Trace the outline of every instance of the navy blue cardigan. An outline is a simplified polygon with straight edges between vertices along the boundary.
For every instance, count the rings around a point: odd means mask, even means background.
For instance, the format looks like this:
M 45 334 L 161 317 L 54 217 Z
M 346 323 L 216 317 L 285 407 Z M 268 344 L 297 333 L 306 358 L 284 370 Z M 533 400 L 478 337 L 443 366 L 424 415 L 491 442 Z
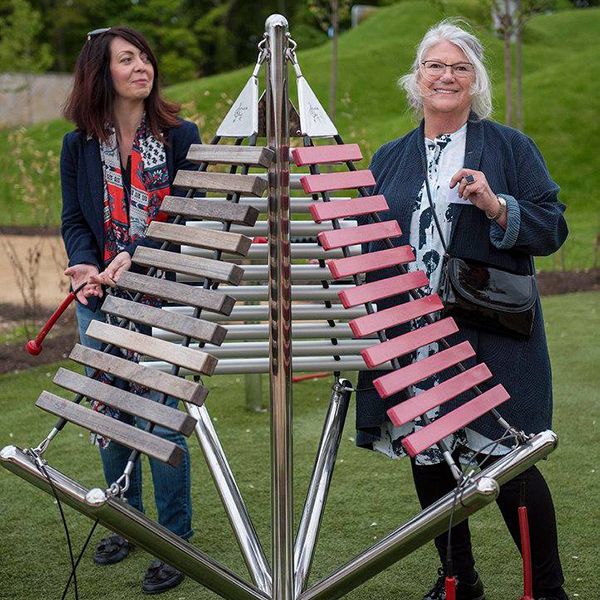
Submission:
M 483 211 L 472 205 L 452 204 L 454 214 L 448 252 L 453 256 L 477 260 L 521 274 L 535 273 L 532 256 L 549 255 L 558 249 L 567 237 L 568 230 L 563 214 L 565 207 L 557 198 L 559 188 L 550 177 L 542 156 L 532 140 L 517 130 L 486 120 L 479 120 L 472 114 L 467 127 L 464 167 L 484 172 L 492 190 L 506 199 L 509 211 L 507 231 L 487 219 Z M 551 427 L 552 407 L 551 371 L 540 303 L 538 298 L 532 336 L 525 341 L 472 328 L 459 322 L 460 331 L 448 340 L 453 344 L 467 339 L 477 352 L 477 361 L 487 363 L 494 376 L 485 389 L 502 382 L 512 397 L 498 409 L 508 422 L 527 433 L 534 433 Z M 372 193 L 385 195 L 391 209 L 382 215 L 382 219 L 397 219 L 403 234 L 394 240 L 395 245 L 409 244 L 411 209 L 425 179 L 424 123 L 419 127 L 403 137 L 383 145 L 375 154 L 370 167 L 377 182 Z M 378 437 L 379 427 L 386 417 L 385 410 L 406 397 L 399 393 L 383 402 L 372 386 L 372 381 L 382 372 L 364 371 L 359 374 L 357 402 L 357 444 L 367 447 Z M 495 439 L 503 433 L 491 415 L 486 415 L 471 425 L 476 430 Z M 378 302 L 380 310 L 409 300 L 406 294 Z M 394 275 L 391 270 L 382 270 L 368 275 L 368 282 Z M 445 405 L 441 414 L 452 409 L 472 396 L 464 396 Z M 377 251 L 385 248 L 381 242 L 371 242 L 366 251 Z M 406 331 L 406 326 L 388 330 L 389 337 L 394 337 Z M 448 369 L 443 378 L 455 375 L 456 369 Z M 466 367 L 474 365 L 475 360 L 465 362 Z M 403 364 L 410 362 L 411 356 L 404 358 Z
M 63 207 L 62 212 L 61 230 L 70 266 L 85 263 L 95 265 L 103 271 L 104 228 L 103 223 L 103 175 L 98 141 L 79 131 L 74 131 L 65 135 L 61 152 L 60 167 Z M 167 130 L 166 160 L 171 184 L 178 169 L 193 169 L 194 165 L 185 159 L 191 144 L 200 143 L 198 127 L 192 122 L 180 120 L 180 126 Z M 140 239 L 126 248 L 131 255 L 138 245 L 156 246 L 155 242 L 145 239 Z M 184 190 L 178 188 L 171 188 L 171 195 L 184 195 Z M 91 310 L 95 310 L 97 302 L 96 298 L 91 297 L 89 306 Z

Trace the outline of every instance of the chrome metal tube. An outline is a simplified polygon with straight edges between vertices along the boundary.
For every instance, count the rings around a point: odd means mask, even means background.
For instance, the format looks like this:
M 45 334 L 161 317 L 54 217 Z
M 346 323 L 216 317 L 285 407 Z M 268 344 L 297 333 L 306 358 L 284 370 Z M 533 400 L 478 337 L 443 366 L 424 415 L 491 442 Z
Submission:
M 295 259 L 320 259 L 325 260 L 341 258 L 345 255 L 342 249 L 324 250 L 318 243 L 300 242 L 295 242 L 291 244 L 291 256 Z M 231 263 L 244 264 L 248 260 L 263 261 L 266 263 L 268 255 L 268 248 L 266 244 L 260 243 L 253 243 L 244 257 L 230 253 L 222 253 L 223 261 Z M 187 255 L 197 256 L 205 258 L 212 258 L 214 255 L 214 250 L 184 246 L 181 251 Z M 348 247 L 348 256 L 357 256 L 361 254 L 361 247 L 358 245 Z M 186 280 L 190 281 L 199 280 L 202 278 L 187 275 Z
M 200 407 L 185 402 L 186 411 L 197 421 L 195 431 L 198 440 L 208 467 L 220 496 L 250 575 L 258 589 L 267 594 L 271 594 L 271 577 L 270 568 L 245 504 L 207 410 L 205 406 Z
M 317 224 L 312 220 L 307 220 L 303 221 L 290 222 L 290 235 L 294 236 L 309 237 L 316 237 L 318 233 L 332 231 L 333 227 L 330 221 L 326 221 Z M 269 228 L 269 221 L 257 221 L 254 225 L 250 226 L 244 225 L 231 225 L 229 231 L 233 233 L 238 233 L 252 237 L 257 236 L 264 236 L 268 234 Z M 223 224 L 219 221 L 190 221 L 186 226 L 196 229 L 222 230 Z M 357 221 L 348 219 L 339 223 L 341 229 L 354 229 L 358 225 Z
M 339 304 L 335 304 L 330 307 L 327 307 L 321 304 L 299 304 L 293 308 L 293 318 L 296 320 L 349 320 L 366 315 L 366 308 L 362 305 L 346 309 Z M 265 305 L 242 305 L 235 306 L 229 315 L 225 315 L 206 311 L 202 316 L 203 320 L 214 322 L 251 321 L 265 321 L 269 318 L 270 312 L 270 307 Z M 186 315 L 193 314 L 193 310 L 186 307 L 177 307 L 182 309 L 175 312 Z
M 290 209 L 292 213 L 308 213 L 310 204 L 314 203 L 316 201 L 311 197 L 292 197 L 290 200 Z M 241 197 L 239 203 L 245 205 L 250 205 L 255 207 L 262 213 L 267 213 L 267 206 L 268 202 L 266 198 L 245 197 Z M 331 198 L 331 202 L 350 200 L 350 197 L 335 197 Z
M 340 380 L 333 386 L 329 409 L 326 417 L 301 520 L 296 538 L 294 553 L 295 565 L 295 591 L 297 596 L 303 591 L 307 584 L 317 539 L 332 477 L 340 441 L 347 414 L 351 390 L 351 383 L 346 380 Z
M 317 356 L 313 357 L 292 357 L 292 363 L 294 372 L 352 371 L 361 369 L 365 370 L 364 361 L 360 356 L 341 356 L 338 361 L 332 357 Z M 258 373 L 270 373 L 270 359 L 266 358 L 254 358 L 220 359 L 212 375 Z M 169 371 L 170 363 L 155 361 L 143 362 L 145 366 L 163 371 Z M 377 366 L 377 369 L 390 370 L 392 365 L 388 362 Z M 180 375 L 191 375 L 196 374 L 183 367 L 180 371 Z
M 288 85 L 287 76 L 288 22 L 282 15 L 271 15 L 265 23 L 267 44 L 269 53 L 266 92 L 266 123 L 268 146 L 275 151 L 275 159 L 269 168 L 268 236 L 269 252 L 270 364 L 272 495 L 271 499 L 273 600 L 292 600 L 294 596 L 293 572 L 292 449 L 291 358 L 291 288 L 289 169 Z
M 134 542 L 154 556 L 167 562 L 199 583 L 223 597 L 232 600 L 270 600 L 270 597 L 241 579 L 237 575 L 170 531 L 154 522 L 121 500 L 108 498 L 103 490 L 95 489 L 89 491 L 50 466 L 45 466 L 60 500 L 92 519 L 97 520 L 104 526 Z M 0 463 L 6 468 L 41 489 L 52 495 L 50 484 L 29 455 L 14 446 L 7 446 L 0 451 Z
M 446 530 L 454 502 L 454 494 L 450 493 L 442 498 L 376 544 L 351 560 L 331 575 L 319 582 L 299 596 L 299 600 L 329 600 L 340 597 L 388 567 Z M 528 442 L 512 451 L 488 468 L 475 475 L 462 492 L 454 508 L 453 523 L 457 524 L 497 497 L 499 486 L 525 470 L 552 452 L 557 444 L 557 436 L 551 431 L 546 431 L 532 437 Z M 491 479 L 492 475 L 499 480 Z

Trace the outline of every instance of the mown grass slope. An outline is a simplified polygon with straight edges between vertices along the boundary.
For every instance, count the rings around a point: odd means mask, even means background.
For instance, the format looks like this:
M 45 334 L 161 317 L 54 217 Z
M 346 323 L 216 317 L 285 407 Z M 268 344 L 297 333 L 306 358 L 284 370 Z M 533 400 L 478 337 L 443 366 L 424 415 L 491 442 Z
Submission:
M 524 50 L 524 78 L 525 130 L 541 148 L 551 173 L 562 189 L 561 198 L 567 205 L 571 235 L 560 255 L 540 260 L 542 269 L 591 267 L 598 261 L 597 236 L 600 231 L 600 161 L 592 143 L 600 134 L 597 91 L 592 73 L 600 68 L 600 9 L 562 11 L 533 18 L 526 31 Z M 339 82 L 336 124 L 345 140 L 359 142 L 367 159 L 381 143 L 405 133 L 416 124 L 395 81 L 410 67 L 415 46 L 429 26 L 445 16 L 463 16 L 472 24 L 486 46 L 494 87 L 495 119 L 502 121 L 504 113 L 504 92 L 501 42 L 491 34 L 480 3 L 473 0 L 446 2 L 445 13 L 428 2 L 408 0 L 381 10 L 357 28 L 342 35 L 339 44 Z M 0 183 L 0 223 L 5 225 L 59 223 L 60 201 L 57 166 L 62 134 L 71 128 L 66 122 L 56 121 L 22 130 L 0 132 L 0 165 L 4 175 Z M 184 114 L 201 124 L 204 139 L 208 141 L 249 75 L 250 67 L 233 72 L 173 86 L 167 90 L 169 97 L 184 104 Z M 327 45 L 298 53 L 304 74 L 326 107 L 331 49 Z

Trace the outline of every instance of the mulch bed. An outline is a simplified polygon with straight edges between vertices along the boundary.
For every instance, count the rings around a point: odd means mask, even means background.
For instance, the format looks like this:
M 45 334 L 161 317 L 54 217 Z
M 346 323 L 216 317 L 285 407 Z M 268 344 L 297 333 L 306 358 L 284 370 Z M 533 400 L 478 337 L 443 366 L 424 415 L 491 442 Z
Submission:
M 17 342 L 4 342 L 0 344 L 0 373 L 11 372 L 58 361 L 67 357 L 73 346 L 78 340 L 75 315 L 74 311 L 71 306 L 60 319 L 42 343 L 42 352 L 36 356 L 32 356 L 25 351 L 24 347 L 27 340 L 23 337 Z M 22 325 L 26 321 L 31 332 L 30 338 L 34 338 L 54 309 L 50 308 L 46 311 L 41 311 L 45 316 L 41 319 L 34 320 L 24 313 L 21 306 L 13 304 L 0 304 L 0 333 L 6 333 Z
M 16 343 L 8 342 L 0 345 L 0 373 L 11 372 L 58 361 L 67 357 L 78 338 L 74 311 L 71 306 L 57 323 L 43 343 L 43 352 L 37 356 L 31 356 L 24 349 L 25 339 Z M 600 290 L 600 267 L 584 271 L 562 272 L 543 272 L 538 274 L 538 287 L 542 295 L 554 295 L 581 291 Z M 0 304 L 0 332 L 9 330 L 22 324 L 24 315 L 22 307 L 11 304 Z M 37 321 L 36 326 L 31 328 L 33 338 L 45 321 L 42 319 Z M 49 308 L 43 313 L 49 316 L 54 308 Z
M 60 228 L 56 226 L 8 226 L 4 225 L 0 227 L 0 234 L 7 235 L 36 236 L 40 237 L 55 236 L 60 235 Z

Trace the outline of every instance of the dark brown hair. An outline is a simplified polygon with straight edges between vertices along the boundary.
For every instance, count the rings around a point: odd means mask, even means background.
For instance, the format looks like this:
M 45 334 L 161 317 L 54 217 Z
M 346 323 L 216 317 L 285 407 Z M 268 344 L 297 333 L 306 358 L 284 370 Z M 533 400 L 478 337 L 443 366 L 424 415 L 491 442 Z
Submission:
M 93 36 L 86 41 L 79 55 L 75 68 L 73 88 L 63 110 L 64 116 L 75 123 L 77 129 L 104 142 L 108 138 L 107 124 L 112 122 L 115 93 L 110 70 L 110 44 L 115 37 L 119 37 L 134 45 L 147 56 L 154 69 L 154 80 L 151 92 L 145 100 L 145 107 L 147 124 L 155 137 L 161 140 L 164 130 L 179 125 L 177 117 L 181 105 L 165 100 L 161 95 L 159 87 L 159 72 L 156 58 L 145 38 L 138 32 L 128 27 L 114 27 L 102 33 Z

